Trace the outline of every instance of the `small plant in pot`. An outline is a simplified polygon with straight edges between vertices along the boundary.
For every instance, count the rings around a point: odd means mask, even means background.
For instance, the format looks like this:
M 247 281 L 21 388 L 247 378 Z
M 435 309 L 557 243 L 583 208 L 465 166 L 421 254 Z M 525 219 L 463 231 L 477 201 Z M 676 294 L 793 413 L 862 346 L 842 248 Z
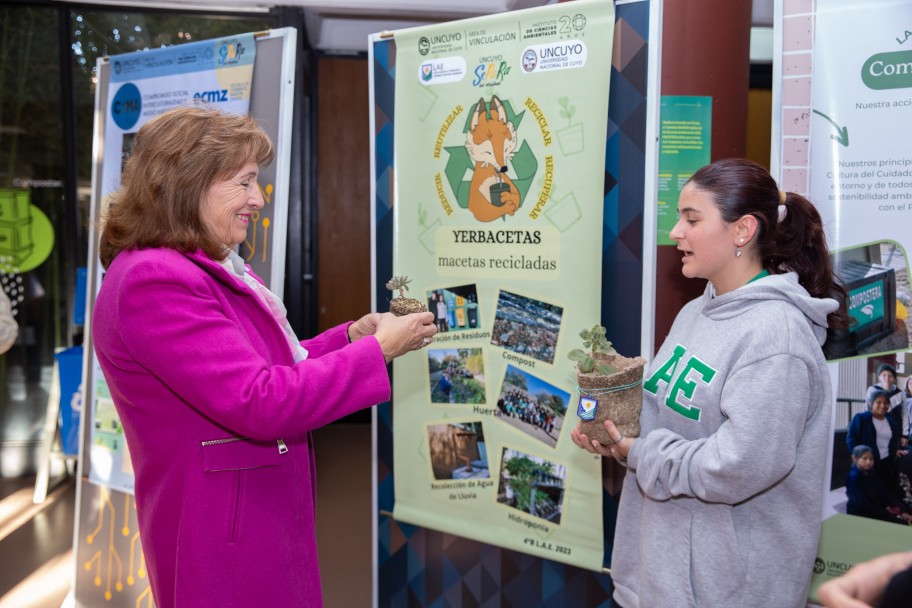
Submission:
M 590 329 L 579 332 L 583 342 L 583 349 L 573 349 L 568 354 L 568 358 L 576 362 L 577 382 L 580 393 L 580 399 L 577 413 L 581 421 L 581 431 L 589 437 L 606 445 L 614 443 L 602 423 L 609 418 L 625 437 L 638 437 L 640 432 L 639 419 L 642 403 L 642 375 L 646 361 L 641 356 L 630 358 L 619 355 L 606 338 L 606 331 L 603 326 L 597 325 Z
M 405 293 L 408 289 L 408 284 L 411 280 L 405 275 L 401 276 L 394 276 L 385 284 L 386 288 L 394 292 L 398 292 L 398 297 L 394 296 L 390 302 L 389 311 L 397 316 L 403 316 L 407 314 L 418 312 L 425 312 L 427 309 L 424 303 L 414 298 L 406 298 Z

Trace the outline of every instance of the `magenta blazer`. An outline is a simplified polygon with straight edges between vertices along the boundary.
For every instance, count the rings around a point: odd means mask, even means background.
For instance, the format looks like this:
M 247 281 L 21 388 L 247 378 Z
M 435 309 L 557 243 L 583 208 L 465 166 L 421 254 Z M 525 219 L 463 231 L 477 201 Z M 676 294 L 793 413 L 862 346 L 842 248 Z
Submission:
M 92 332 L 94 347 L 124 429 L 135 472 L 135 494 L 140 536 L 157 608 L 244 607 L 274 606 L 319 607 L 322 601 L 315 532 L 315 474 L 310 431 L 360 409 L 389 400 L 391 386 L 379 342 L 372 335 L 349 344 L 345 324 L 302 343 L 310 355 L 296 366 L 283 332 L 256 294 L 203 253 L 183 254 L 168 248 L 122 251 L 105 274 L 93 311 Z

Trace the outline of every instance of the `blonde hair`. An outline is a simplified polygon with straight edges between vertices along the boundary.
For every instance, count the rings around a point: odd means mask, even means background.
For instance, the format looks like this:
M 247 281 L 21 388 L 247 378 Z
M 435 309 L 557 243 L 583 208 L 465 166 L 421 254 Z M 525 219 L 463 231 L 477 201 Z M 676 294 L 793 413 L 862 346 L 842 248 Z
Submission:
M 137 132 L 132 150 L 121 175 L 121 188 L 111 197 L 102 221 L 99 254 L 103 267 L 107 268 L 120 251 L 133 248 L 166 247 L 185 252 L 200 249 L 214 259 L 223 259 L 226 254 L 225 246 L 201 220 L 200 206 L 209 188 L 217 181 L 225 178 L 251 161 L 261 165 L 268 165 L 274 157 L 273 145 L 265 132 L 250 116 L 228 113 L 202 105 L 174 109 L 152 118 Z

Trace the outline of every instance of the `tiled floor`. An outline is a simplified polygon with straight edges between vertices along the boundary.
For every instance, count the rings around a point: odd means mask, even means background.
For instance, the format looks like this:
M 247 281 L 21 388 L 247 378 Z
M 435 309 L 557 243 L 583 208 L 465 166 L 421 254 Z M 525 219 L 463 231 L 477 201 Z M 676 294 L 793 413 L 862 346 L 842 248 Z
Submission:
M 325 608 L 367 607 L 371 605 L 372 566 L 371 497 L 371 428 L 369 424 L 337 423 L 314 432 L 319 490 L 317 508 L 317 531 L 324 588 Z M 58 486 L 40 507 L 32 505 L 33 479 L 0 479 L 0 608 L 60 608 L 66 600 L 74 567 L 72 550 L 75 484 L 72 480 Z

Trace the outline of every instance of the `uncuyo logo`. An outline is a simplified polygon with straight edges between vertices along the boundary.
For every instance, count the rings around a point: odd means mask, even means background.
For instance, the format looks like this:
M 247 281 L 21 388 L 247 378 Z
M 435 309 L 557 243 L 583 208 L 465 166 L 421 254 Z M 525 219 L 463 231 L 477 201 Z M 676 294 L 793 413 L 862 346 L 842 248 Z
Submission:
M 418 48 L 419 52 L 422 56 L 427 55 L 430 50 L 430 42 L 428 38 L 424 36 L 419 38 L 418 44 Z
M 818 557 L 815 560 L 813 571 L 817 574 L 822 574 L 826 570 L 826 566 L 825 561 Z

